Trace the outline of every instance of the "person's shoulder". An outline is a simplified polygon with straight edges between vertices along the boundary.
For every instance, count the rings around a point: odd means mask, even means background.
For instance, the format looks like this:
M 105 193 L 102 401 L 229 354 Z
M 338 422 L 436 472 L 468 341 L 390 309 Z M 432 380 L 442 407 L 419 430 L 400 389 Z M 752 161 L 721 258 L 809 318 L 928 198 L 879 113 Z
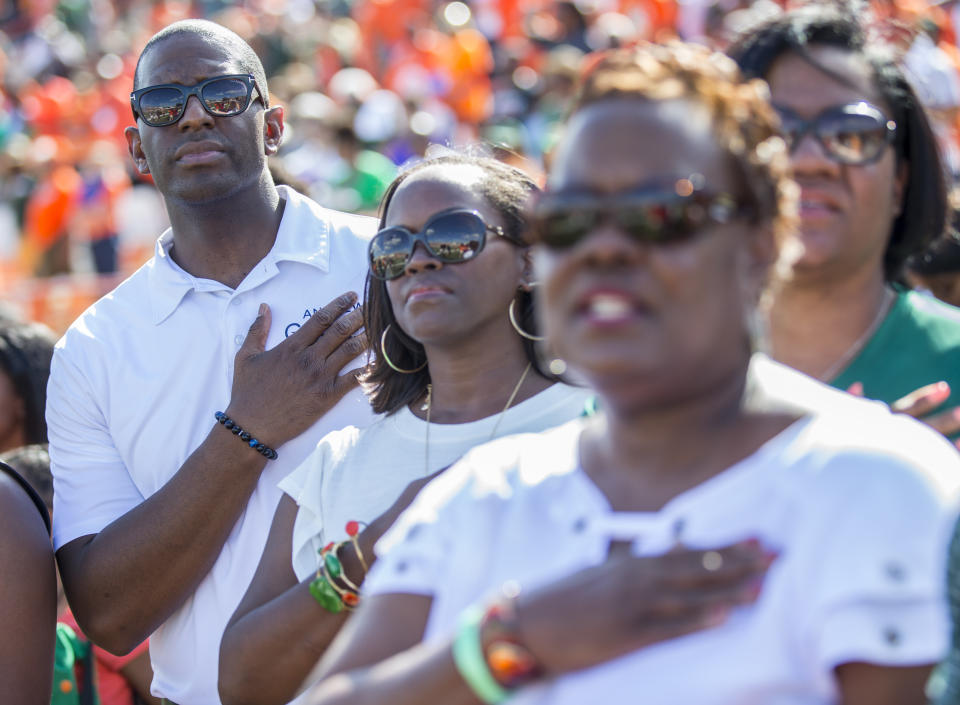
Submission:
M 151 273 L 158 264 L 152 256 L 148 261 L 110 291 L 102 296 L 81 313 L 68 328 L 56 345 L 56 353 L 58 357 L 77 349 L 102 348 L 108 350 L 112 349 L 117 336 L 125 337 L 131 335 L 133 330 L 141 326 L 152 325 L 150 287 Z
M 319 442 L 317 448 L 320 450 L 334 462 L 340 462 L 355 449 L 362 444 L 362 440 L 365 436 L 369 427 L 361 427 L 350 425 L 345 427 L 328 432 Z
M 755 354 L 751 359 L 748 377 L 753 393 L 762 395 L 763 400 L 771 407 L 804 414 L 838 413 L 856 417 L 866 413 L 883 413 L 889 408 L 882 402 L 858 397 L 830 386 L 795 369 L 774 360 L 763 354 Z
M 944 341 L 960 347 L 960 308 L 954 306 L 928 295 L 913 291 L 909 291 L 900 294 L 903 300 L 905 312 L 918 328 L 927 330 Z
M 36 536 L 44 536 L 44 541 L 49 542 L 48 534 L 44 519 L 34 500 L 23 486 L 11 476 L 0 470 L 0 515 L 6 519 L 4 529 L 0 534 L 4 534 L 15 542 L 27 537 Z
M 336 238 L 338 245 L 342 246 L 354 241 L 361 245 L 365 248 L 368 241 L 376 233 L 378 222 L 376 218 L 369 216 L 338 211 L 321 205 L 307 196 L 288 187 L 277 187 L 283 197 L 289 205 L 302 212 L 310 219 L 324 223 L 330 236 Z
M 552 428 L 542 431 L 505 436 L 472 448 L 454 467 L 475 495 L 492 494 L 508 495 L 524 487 L 535 486 L 553 477 L 564 476 L 575 470 L 579 463 L 577 450 L 581 433 L 588 420 L 583 418 L 577 418 Z
M 854 417 L 844 414 L 824 414 L 812 419 L 802 438 L 799 450 L 808 462 L 799 464 L 813 493 L 820 496 L 831 495 L 844 503 L 867 496 L 886 496 L 892 502 L 908 503 L 908 498 L 934 505 L 952 505 L 960 495 L 960 457 L 951 443 L 940 434 L 924 424 L 903 414 L 895 414 L 876 405 L 867 405 L 859 416 Z

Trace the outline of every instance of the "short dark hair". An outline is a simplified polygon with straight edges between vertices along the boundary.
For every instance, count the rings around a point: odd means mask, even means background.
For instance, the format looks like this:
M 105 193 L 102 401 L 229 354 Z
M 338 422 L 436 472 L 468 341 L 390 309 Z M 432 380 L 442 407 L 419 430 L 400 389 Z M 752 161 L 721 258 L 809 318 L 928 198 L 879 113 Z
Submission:
M 10 320 L 0 320 L 0 373 L 7 375 L 12 382 L 14 390 L 24 405 L 24 431 L 26 444 L 47 443 L 47 429 L 45 418 L 46 389 L 56 337 L 50 329 L 40 323 L 23 323 Z
M 384 281 L 367 274 L 364 297 L 364 313 L 366 334 L 377 355 L 363 381 L 375 413 L 392 413 L 422 397 L 430 380 L 428 367 L 411 374 L 398 373 L 390 368 L 379 353 L 380 339 L 388 325 L 393 325 L 385 343 L 390 360 L 403 369 L 413 369 L 423 364 L 426 358 L 423 346 L 403 331 L 397 324 Z M 391 201 L 399 186 L 412 176 L 426 170 L 460 166 L 473 166 L 480 170 L 482 177 L 476 189 L 501 214 L 507 239 L 525 246 L 526 212 L 529 200 L 539 189 L 531 178 L 518 169 L 492 158 L 462 154 L 451 154 L 422 161 L 401 173 L 388 187 L 381 201 L 379 228 L 383 229 Z M 517 319 L 524 330 L 536 335 L 533 295 L 521 290 L 517 295 Z M 523 339 L 523 343 L 528 357 L 536 370 L 546 377 L 553 377 L 543 369 L 532 340 Z
M 924 109 L 888 47 L 869 39 L 857 16 L 846 7 L 811 4 L 766 21 L 748 30 L 727 50 L 747 77 L 766 78 L 775 61 L 787 52 L 795 54 L 828 75 L 834 75 L 830 68 L 817 62 L 807 50 L 811 47 L 834 47 L 863 57 L 872 71 L 874 85 L 886 104 L 897 127 L 894 145 L 897 165 L 907 164 L 908 180 L 902 199 L 900 213 L 893 221 L 883 263 L 885 280 L 902 282 L 904 264 L 910 256 L 923 250 L 935 239 L 944 233 L 947 222 L 948 204 L 945 174 L 935 136 Z
M 177 36 L 194 35 L 219 48 L 227 55 L 236 60 L 243 72 L 252 74 L 265 107 L 269 107 L 269 94 L 266 76 L 261 60 L 250 46 L 237 34 L 223 26 L 207 20 L 190 19 L 172 23 L 158 32 L 150 38 L 142 50 L 136 65 L 134 77 L 134 91 L 142 87 L 143 79 L 141 68 L 144 58 L 155 46 L 166 40 Z

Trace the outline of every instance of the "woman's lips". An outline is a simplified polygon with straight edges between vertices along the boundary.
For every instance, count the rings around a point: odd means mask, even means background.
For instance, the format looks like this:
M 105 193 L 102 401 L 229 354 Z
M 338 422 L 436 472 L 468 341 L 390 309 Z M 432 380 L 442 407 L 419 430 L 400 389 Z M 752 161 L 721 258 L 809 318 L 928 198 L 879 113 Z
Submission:
M 799 203 L 799 215 L 803 220 L 812 219 L 827 218 L 836 215 L 841 209 L 836 197 L 822 188 L 802 187 Z
M 407 294 L 407 303 L 446 295 L 450 293 L 449 291 L 441 287 L 433 286 L 424 286 L 422 287 L 415 287 Z
M 593 291 L 580 298 L 577 308 L 578 314 L 594 325 L 607 326 L 612 326 L 630 322 L 647 311 L 647 307 L 637 302 L 635 298 L 625 292 L 615 291 Z

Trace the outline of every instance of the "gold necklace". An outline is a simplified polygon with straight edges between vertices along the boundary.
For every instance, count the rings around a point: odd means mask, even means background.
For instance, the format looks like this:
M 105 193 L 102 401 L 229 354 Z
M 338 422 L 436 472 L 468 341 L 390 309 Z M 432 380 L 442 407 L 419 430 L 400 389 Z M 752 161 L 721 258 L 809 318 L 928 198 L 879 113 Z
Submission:
M 494 426 L 488 438 L 488 442 L 493 439 L 507 411 L 513 403 L 533 364 L 529 362 L 528 363 L 510 395 L 504 407 L 500 413 Z M 430 440 L 430 424 L 432 401 L 432 384 L 427 384 L 427 394 L 425 402 L 421 409 L 426 411 L 425 446 L 425 451 L 424 455 L 425 461 L 425 476 L 430 474 L 429 454 Z
M 834 377 L 843 370 L 848 363 L 859 353 L 877 330 L 889 312 L 896 297 L 894 293 L 889 288 L 885 288 L 882 302 L 875 317 L 868 327 L 834 363 L 818 376 L 819 380 L 829 384 Z

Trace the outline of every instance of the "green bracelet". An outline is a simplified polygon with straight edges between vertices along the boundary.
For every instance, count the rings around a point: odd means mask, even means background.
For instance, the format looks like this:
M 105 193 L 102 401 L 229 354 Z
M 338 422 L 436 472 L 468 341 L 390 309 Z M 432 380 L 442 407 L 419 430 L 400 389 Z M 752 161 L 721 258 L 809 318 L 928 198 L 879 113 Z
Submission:
M 309 592 L 322 608 L 334 614 L 340 613 L 344 608 L 344 604 L 341 598 L 330 584 L 322 571 L 318 571 L 317 577 L 309 584 Z
M 483 654 L 480 637 L 480 626 L 484 611 L 476 605 L 465 611 L 461 616 L 452 649 L 455 664 L 460 675 L 476 696 L 489 705 L 496 705 L 505 701 L 512 694 L 495 680 L 488 667 Z

